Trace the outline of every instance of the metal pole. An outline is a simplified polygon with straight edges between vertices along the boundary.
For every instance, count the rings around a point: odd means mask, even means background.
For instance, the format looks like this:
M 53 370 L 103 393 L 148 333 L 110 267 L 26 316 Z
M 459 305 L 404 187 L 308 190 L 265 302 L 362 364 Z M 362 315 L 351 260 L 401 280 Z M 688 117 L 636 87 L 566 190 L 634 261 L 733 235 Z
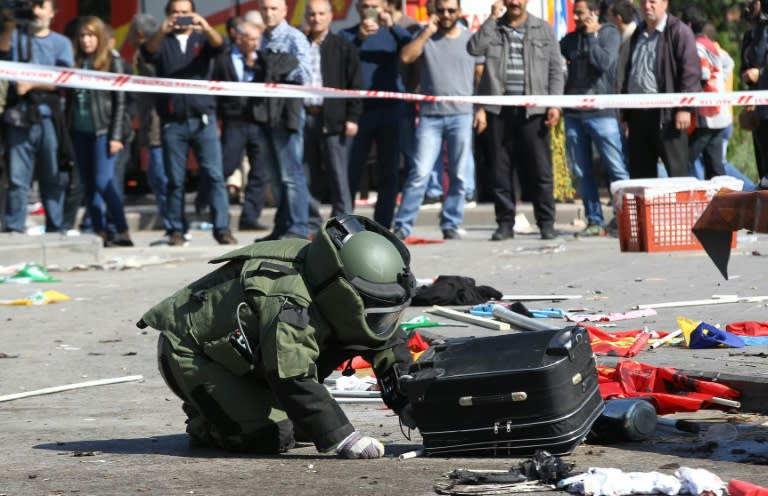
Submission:
M 492 315 L 498 319 L 505 321 L 520 329 L 527 331 L 548 330 L 557 328 L 550 324 L 542 323 L 507 309 L 500 305 L 493 305 L 492 310 Z

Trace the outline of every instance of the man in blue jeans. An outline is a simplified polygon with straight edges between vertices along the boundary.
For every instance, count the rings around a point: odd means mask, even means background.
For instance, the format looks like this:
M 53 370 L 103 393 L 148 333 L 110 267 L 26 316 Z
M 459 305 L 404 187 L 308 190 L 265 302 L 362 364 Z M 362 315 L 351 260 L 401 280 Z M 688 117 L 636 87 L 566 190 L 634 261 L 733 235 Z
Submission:
M 450 184 L 440 217 L 440 226 L 445 240 L 460 239 L 459 226 L 463 220 L 465 196 L 465 187 L 472 146 L 473 104 L 459 103 L 433 103 L 423 102 L 420 108 L 419 121 L 415 136 L 414 166 L 409 172 L 403 191 L 402 201 L 395 216 L 393 233 L 400 239 L 405 239 L 410 233 L 421 206 L 436 159 L 442 155 L 443 139 L 447 143 Z M 401 62 L 408 64 L 420 61 L 422 93 L 430 95 L 446 95 L 463 96 L 472 94 L 475 66 L 478 60 L 467 52 L 465 48 L 471 34 L 457 25 L 461 14 L 458 0 L 437 0 L 435 11 L 422 31 L 401 51 Z
M 360 187 L 360 181 L 367 163 L 371 144 L 376 143 L 377 200 L 374 212 L 374 220 L 387 228 L 391 228 L 399 185 L 399 159 L 401 147 L 400 127 L 402 116 L 406 110 L 403 101 L 388 99 L 369 99 L 363 100 L 363 111 L 359 121 L 359 129 L 351 148 L 349 167 L 350 190 L 353 201 Z M 400 73 L 400 51 L 404 45 L 411 41 L 412 35 L 402 27 L 395 23 L 391 13 L 384 9 L 385 0 L 359 0 L 356 6 L 362 22 L 337 33 L 352 42 L 359 51 L 363 78 L 363 89 L 393 92 L 403 92 L 403 85 Z
M 37 177 L 41 197 L 46 214 L 46 232 L 59 232 L 65 230 L 63 222 L 63 208 L 65 189 L 68 182 L 68 172 L 59 167 L 61 135 L 64 128 L 59 96 L 54 85 L 20 82 L 10 82 L 5 113 L 6 140 L 8 164 L 8 183 L 6 211 L 3 221 L 3 231 L 26 232 L 27 198 L 33 176 Z M 71 67 L 74 63 L 71 43 L 66 37 L 50 30 L 50 24 L 54 17 L 55 7 L 53 0 L 36 0 L 32 2 L 34 18 L 29 24 L 17 27 L 13 19 L 5 19 L 0 40 L 0 59 L 29 62 L 42 65 Z
M 184 237 L 185 181 L 188 151 L 191 146 L 195 154 L 209 192 L 213 236 L 219 244 L 237 244 L 230 230 L 227 191 L 223 173 L 221 149 L 217 134 L 215 97 L 207 95 L 163 94 L 157 97 L 157 110 L 161 119 L 165 166 L 168 179 L 168 214 L 172 229 L 169 238 L 169 246 L 181 246 L 186 244 Z M 205 80 L 210 79 L 211 62 L 221 50 L 225 40 L 213 29 L 202 16 L 196 13 L 191 0 L 169 0 L 165 8 L 166 18 L 157 33 L 142 46 L 142 53 L 149 63 L 154 63 L 159 77 Z
M 566 144 L 567 156 L 583 203 L 588 224 L 582 232 L 581 236 L 600 236 L 606 234 L 596 175 L 593 167 L 592 144 L 596 146 L 602 162 L 611 182 L 629 178 L 628 172 L 623 161 L 621 134 L 615 109 L 576 109 L 570 108 L 565 110 Z M 621 42 L 621 36 L 617 28 L 612 23 L 600 24 L 598 18 L 600 5 L 598 0 L 578 0 L 574 3 L 573 12 L 576 28 L 560 41 L 561 52 L 566 61 L 568 72 L 565 84 L 565 94 L 601 94 L 614 93 L 617 60 Z
M 267 236 L 256 241 L 289 238 L 307 238 L 309 234 L 308 222 L 309 210 L 309 193 L 303 163 L 303 133 L 305 118 L 302 102 L 296 99 L 267 99 L 256 118 L 265 129 L 258 147 L 271 176 L 274 199 L 277 206 L 273 231 Z M 287 7 L 285 0 L 261 0 L 261 13 L 265 26 L 260 52 L 269 55 L 271 59 L 287 62 L 293 60 L 296 66 L 287 73 L 277 70 L 280 63 L 268 62 L 260 78 L 257 74 L 257 81 L 299 84 L 308 84 L 310 71 L 308 58 L 309 42 L 305 34 L 286 23 Z

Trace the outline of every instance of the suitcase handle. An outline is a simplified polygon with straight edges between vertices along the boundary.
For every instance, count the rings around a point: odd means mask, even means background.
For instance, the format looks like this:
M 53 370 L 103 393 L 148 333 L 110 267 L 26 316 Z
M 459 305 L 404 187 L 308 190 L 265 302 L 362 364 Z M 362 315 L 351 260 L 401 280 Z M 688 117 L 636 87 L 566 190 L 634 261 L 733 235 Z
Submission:
M 563 329 L 559 332 L 551 339 L 546 352 L 550 355 L 559 356 L 568 356 L 570 360 L 573 360 L 573 355 L 576 347 L 585 338 L 583 329 L 571 327 Z
M 492 405 L 500 403 L 519 402 L 527 400 L 527 393 L 523 391 L 520 392 L 513 392 L 499 395 L 479 396 L 463 396 L 458 399 L 458 404 L 463 407 L 472 406 L 477 406 Z

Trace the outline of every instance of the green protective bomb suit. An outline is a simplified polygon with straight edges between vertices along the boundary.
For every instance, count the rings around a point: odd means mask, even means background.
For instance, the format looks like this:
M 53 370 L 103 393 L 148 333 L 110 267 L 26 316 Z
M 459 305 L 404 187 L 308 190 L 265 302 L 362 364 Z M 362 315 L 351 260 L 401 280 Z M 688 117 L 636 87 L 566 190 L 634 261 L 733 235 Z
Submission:
M 399 414 L 407 403 L 397 387 L 397 376 L 411 361 L 399 320 L 410 302 L 415 280 L 409 269 L 410 256 L 403 243 L 378 224 L 363 217 L 349 215 L 327 220 L 314 240 L 286 240 L 255 243 L 210 261 L 222 265 L 147 311 L 137 325 L 159 330 L 158 356 L 160 372 L 171 389 L 182 399 L 192 444 L 253 453 L 279 453 L 292 447 L 296 437 L 306 436 L 323 453 L 334 448 L 355 430 L 322 381 L 346 360 L 360 354 L 372 364 L 386 404 Z

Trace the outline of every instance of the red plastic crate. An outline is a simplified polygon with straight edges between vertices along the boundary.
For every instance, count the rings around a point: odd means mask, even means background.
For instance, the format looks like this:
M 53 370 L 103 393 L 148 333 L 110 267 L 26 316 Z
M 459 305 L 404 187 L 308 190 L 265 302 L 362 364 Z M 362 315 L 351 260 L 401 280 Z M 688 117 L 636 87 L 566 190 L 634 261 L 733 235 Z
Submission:
M 632 188 L 632 191 L 620 190 L 616 192 L 616 212 L 621 252 L 650 252 L 696 250 L 704 249 L 690 230 L 707 206 L 715 192 L 711 190 L 698 190 L 652 193 L 652 189 Z M 736 233 L 733 234 L 731 247 L 736 247 Z

